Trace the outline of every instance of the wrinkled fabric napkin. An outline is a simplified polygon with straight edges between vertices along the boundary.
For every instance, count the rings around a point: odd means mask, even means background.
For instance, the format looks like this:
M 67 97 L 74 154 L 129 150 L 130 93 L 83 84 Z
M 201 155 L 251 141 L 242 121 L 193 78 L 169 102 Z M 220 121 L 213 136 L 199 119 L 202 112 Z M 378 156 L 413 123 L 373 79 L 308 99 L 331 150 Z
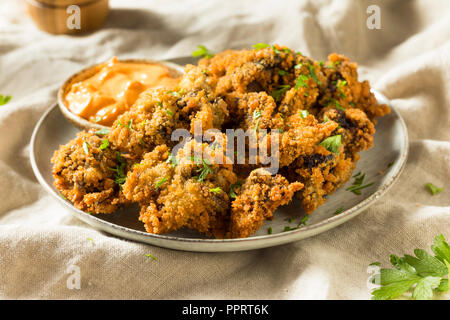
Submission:
M 162 1 L 111 1 L 112 10 L 106 24 L 98 31 L 82 36 L 53 36 L 37 30 L 25 12 L 23 4 L 15 0 L 3 0 L 0 4 L 0 94 L 12 95 L 11 101 L 0 108 L 0 299 L 59 299 L 204 299 L 370 299 L 368 264 L 376 260 L 387 266 L 390 253 L 412 253 L 414 248 L 428 249 L 434 237 L 442 232 L 450 240 L 450 2 L 445 0 L 375 1 L 328 0 L 314 1 Z M 68 76 L 82 68 L 115 55 L 120 58 L 139 57 L 161 59 L 188 55 L 199 43 L 215 51 L 231 48 L 247 48 L 258 42 L 277 43 L 291 47 L 316 59 L 324 59 L 331 52 L 343 53 L 360 64 L 360 78 L 369 79 L 374 88 L 385 94 L 405 119 L 409 131 L 410 153 L 404 173 L 387 195 L 357 217 L 338 227 L 315 237 L 278 247 L 235 253 L 194 253 L 170 250 L 120 239 L 95 230 L 74 218 L 70 212 L 58 204 L 36 181 L 29 160 L 29 142 L 33 128 L 43 113 L 56 100 L 56 90 Z M 367 21 L 374 11 L 368 7 L 375 4 L 380 8 L 380 29 L 372 29 L 374 20 Z M 446 190 L 434 197 L 423 187 L 428 181 Z M 77 267 L 81 276 L 79 286 L 69 278 Z M 158 261 L 146 257 L 150 252 Z

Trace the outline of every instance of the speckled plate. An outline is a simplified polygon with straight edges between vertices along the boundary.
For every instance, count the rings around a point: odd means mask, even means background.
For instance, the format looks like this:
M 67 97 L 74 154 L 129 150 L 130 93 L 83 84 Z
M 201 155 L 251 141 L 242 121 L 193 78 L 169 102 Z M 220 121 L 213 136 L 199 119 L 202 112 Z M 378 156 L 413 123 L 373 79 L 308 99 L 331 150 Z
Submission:
M 374 183 L 370 187 L 363 190 L 361 196 L 345 190 L 352 183 L 353 179 L 329 197 L 325 204 L 319 207 L 309 218 L 306 225 L 291 231 L 284 231 L 287 225 L 294 229 L 305 214 L 296 199 L 289 205 L 281 208 L 276 212 L 274 220 L 265 222 L 256 234 L 248 238 L 219 240 L 206 238 L 191 230 L 183 230 L 162 235 L 150 234 L 145 232 L 142 223 L 138 221 L 138 208 L 134 206 L 110 215 L 89 215 L 77 209 L 69 202 L 60 197 L 58 192 L 53 186 L 50 158 L 59 145 L 64 144 L 74 137 L 78 130 L 66 120 L 56 104 L 45 113 L 35 127 L 30 144 L 30 160 L 37 179 L 50 194 L 65 207 L 71 210 L 75 216 L 95 228 L 117 236 L 158 246 L 180 250 L 207 252 L 221 252 L 247 250 L 274 246 L 300 240 L 329 230 L 349 220 L 362 212 L 385 194 L 399 177 L 406 162 L 408 151 L 408 138 L 406 125 L 398 112 L 391 106 L 392 111 L 389 115 L 379 119 L 376 128 L 374 147 L 368 151 L 362 152 L 361 157 L 354 172 L 362 172 L 366 174 L 365 181 Z M 378 102 L 389 104 L 389 102 L 381 93 L 375 92 Z M 340 214 L 334 214 L 339 208 L 344 208 Z M 272 228 L 272 234 L 268 234 L 268 228 Z M 186 61 L 176 61 L 182 64 Z

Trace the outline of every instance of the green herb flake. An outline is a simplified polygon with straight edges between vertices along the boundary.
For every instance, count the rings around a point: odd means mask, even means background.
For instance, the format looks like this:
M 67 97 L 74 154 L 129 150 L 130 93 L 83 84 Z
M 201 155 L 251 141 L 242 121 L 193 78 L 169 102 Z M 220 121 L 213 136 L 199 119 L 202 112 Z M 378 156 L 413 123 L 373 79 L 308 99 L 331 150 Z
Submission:
M 334 135 L 336 136 L 331 136 L 322 141 L 319 145 L 324 147 L 329 151 L 334 153 L 339 154 L 338 150 L 342 142 L 342 138 L 341 135 Z
M 204 181 L 209 174 L 213 174 L 214 172 L 214 171 L 210 166 L 210 164 L 208 160 L 206 159 L 202 159 L 202 166 L 196 171 L 200 174 L 197 176 L 196 177 L 197 181 L 201 182 Z
M 431 183 L 427 183 L 425 186 L 431 193 L 432 195 L 436 195 L 442 192 L 444 189 L 443 187 L 441 188 L 436 187 L 436 186 Z
M 334 215 L 338 215 L 344 211 L 344 207 L 341 207 L 337 209 L 334 213 Z
M 103 141 L 102 139 L 102 142 L 99 148 L 101 149 L 99 150 L 105 150 L 110 144 L 110 143 L 108 139 L 104 139 Z
M 269 227 L 268 230 L 268 234 L 272 234 L 273 232 L 272 227 Z
M 304 119 L 308 117 L 309 113 L 307 110 L 303 110 L 300 112 L 301 118 L 302 118 Z
M 86 155 L 90 154 L 89 153 L 89 150 L 90 146 L 88 142 L 86 141 L 84 141 L 83 144 L 83 149 Z
M 315 82 L 320 86 L 322 86 L 322 83 L 319 81 L 317 76 L 312 65 L 310 64 L 308 64 L 308 68 L 311 75 Z
M 300 63 L 296 65 L 293 67 L 296 69 L 301 69 L 303 67 L 303 63 Z
M 240 189 L 242 186 L 242 181 L 238 180 L 238 181 L 231 185 L 230 188 L 229 193 L 229 197 L 232 199 L 236 199 L 237 195 L 236 193 L 236 189 Z
M 165 177 L 161 179 L 156 183 L 155 188 L 155 189 L 159 189 L 163 183 L 165 183 L 168 179 L 168 177 Z
M 125 183 L 126 179 L 126 175 L 125 171 L 126 163 L 120 152 L 116 152 L 117 162 L 118 160 L 118 164 L 115 168 L 111 168 L 109 169 L 115 172 L 115 183 L 121 186 L 121 185 Z
M 212 193 L 219 194 L 222 192 L 222 189 L 219 187 L 215 187 L 217 188 L 211 188 L 208 190 Z
M 122 121 L 118 120 L 118 123 L 120 127 L 125 127 L 129 129 L 129 130 L 133 130 L 132 125 L 133 127 L 133 121 L 131 118 L 131 121 L 130 119 L 126 125 L 120 122 Z
M 173 112 L 168 109 L 166 109 L 166 113 L 170 116 L 173 116 Z
M 196 50 L 194 52 L 193 50 L 192 56 L 197 58 L 201 57 L 209 59 L 210 58 L 214 57 L 215 54 L 207 49 L 204 45 L 198 45 Z
M 151 254 L 149 253 L 147 254 L 145 254 L 145 256 L 152 259 L 153 260 L 158 261 L 158 259 Z
M 166 161 L 166 163 L 171 164 L 173 168 L 177 166 L 177 160 L 175 156 L 170 152 L 169 151 L 168 158 Z
M 289 85 L 281 85 L 279 86 L 278 86 L 276 90 L 275 90 L 270 94 L 274 99 L 277 103 L 279 101 L 281 97 L 290 87 Z
M 364 185 L 363 184 L 365 178 L 365 174 L 361 174 L 361 172 L 359 172 L 359 173 L 354 176 L 353 175 L 354 181 L 351 187 L 346 188 L 346 190 L 351 192 L 357 195 L 361 195 L 361 190 L 369 187 L 373 185 L 375 183 L 371 183 Z
M 7 104 L 11 99 L 12 97 L 9 95 L 1 95 L 0 93 L 0 106 L 3 105 Z
M 308 81 L 309 77 L 310 76 L 304 75 L 303 74 L 296 78 L 296 80 L 295 87 L 293 87 L 297 90 L 301 87 L 308 88 L 308 84 L 306 82 Z
M 103 128 L 95 132 L 94 133 L 98 135 L 106 135 L 110 133 L 110 129 L 108 128 Z
M 298 227 L 303 226 L 301 225 L 306 225 L 307 222 L 309 218 L 309 215 L 305 215 L 301 220 L 297 226 Z
M 269 47 L 270 47 L 270 45 L 265 43 L 259 43 L 255 44 L 252 46 L 253 48 L 258 50 L 263 49 Z
M 289 75 L 289 72 L 288 72 L 284 70 L 278 70 L 278 74 L 281 76 L 284 76 Z

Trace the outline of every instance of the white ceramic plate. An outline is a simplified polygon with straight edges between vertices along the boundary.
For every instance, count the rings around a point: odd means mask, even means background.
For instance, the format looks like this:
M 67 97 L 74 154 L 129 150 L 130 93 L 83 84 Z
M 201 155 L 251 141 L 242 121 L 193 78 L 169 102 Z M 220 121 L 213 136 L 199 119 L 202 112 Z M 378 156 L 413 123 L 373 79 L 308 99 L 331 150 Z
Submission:
M 290 205 L 281 208 L 276 212 L 274 220 L 265 222 L 255 235 L 248 238 L 234 239 L 212 239 L 206 238 L 193 231 L 183 230 L 163 235 L 150 234 L 144 231 L 143 225 L 138 219 L 138 210 L 136 206 L 122 210 L 110 215 L 89 215 L 77 209 L 69 202 L 60 197 L 53 185 L 50 159 L 55 151 L 61 144 L 65 144 L 75 136 L 78 130 L 67 121 L 55 104 L 44 114 L 35 127 L 31 140 L 30 159 L 35 175 L 44 188 L 58 201 L 64 206 L 72 211 L 74 215 L 95 228 L 117 236 L 158 246 L 180 250 L 208 252 L 220 252 L 245 250 L 261 248 L 279 245 L 303 239 L 324 232 L 341 224 L 351 219 L 366 209 L 387 192 L 399 176 L 406 162 L 408 151 L 408 137 L 405 123 L 397 111 L 391 106 L 392 113 L 379 119 L 376 128 L 374 147 L 368 151 L 361 153 L 361 158 L 354 172 L 362 172 L 366 174 L 365 182 L 373 182 L 372 186 L 363 190 L 361 195 L 356 195 L 344 189 L 352 184 L 353 179 L 329 197 L 325 204 L 319 207 L 308 219 L 307 225 L 292 231 L 284 231 L 285 226 L 296 227 L 305 214 L 298 201 L 294 200 Z M 388 100 L 380 93 L 375 92 L 378 101 L 390 105 Z M 345 210 L 335 216 L 335 211 L 341 207 Z M 268 234 L 268 227 L 272 227 L 272 234 Z

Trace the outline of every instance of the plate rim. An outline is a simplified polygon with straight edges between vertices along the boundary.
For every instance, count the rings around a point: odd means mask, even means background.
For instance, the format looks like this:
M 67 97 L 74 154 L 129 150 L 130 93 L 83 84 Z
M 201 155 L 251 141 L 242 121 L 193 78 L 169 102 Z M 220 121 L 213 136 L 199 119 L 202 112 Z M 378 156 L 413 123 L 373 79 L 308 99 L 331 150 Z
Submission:
M 47 117 L 58 108 L 57 103 L 53 103 L 44 113 L 36 124 L 31 137 L 29 152 L 30 160 L 33 171 L 38 181 L 44 188 L 49 193 L 73 213 L 76 217 L 95 228 L 120 237 L 162 247 L 185 251 L 204 252 L 225 252 L 249 250 L 275 246 L 300 240 L 327 231 L 344 223 L 357 215 L 387 193 L 400 176 L 406 164 L 409 151 L 409 140 L 407 126 L 400 113 L 393 107 L 388 99 L 378 91 L 372 90 L 379 100 L 389 105 L 391 112 L 395 113 L 402 129 L 404 147 L 401 151 L 399 158 L 399 164 L 389 178 L 372 194 L 357 204 L 337 215 L 329 217 L 312 225 L 307 225 L 295 230 L 266 235 L 262 235 L 245 238 L 221 239 L 186 238 L 161 234 L 154 234 L 121 226 L 86 213 L 76 208 L 72 204 L 58 196 L 56 191 L 46 181 L 42 175 L 36 163 L 35 150 L 36 137 Z M 197 244 L 192 248 L 184 248 L 182 244 Z M 241 246 L 234 247 L 237 243 Z

